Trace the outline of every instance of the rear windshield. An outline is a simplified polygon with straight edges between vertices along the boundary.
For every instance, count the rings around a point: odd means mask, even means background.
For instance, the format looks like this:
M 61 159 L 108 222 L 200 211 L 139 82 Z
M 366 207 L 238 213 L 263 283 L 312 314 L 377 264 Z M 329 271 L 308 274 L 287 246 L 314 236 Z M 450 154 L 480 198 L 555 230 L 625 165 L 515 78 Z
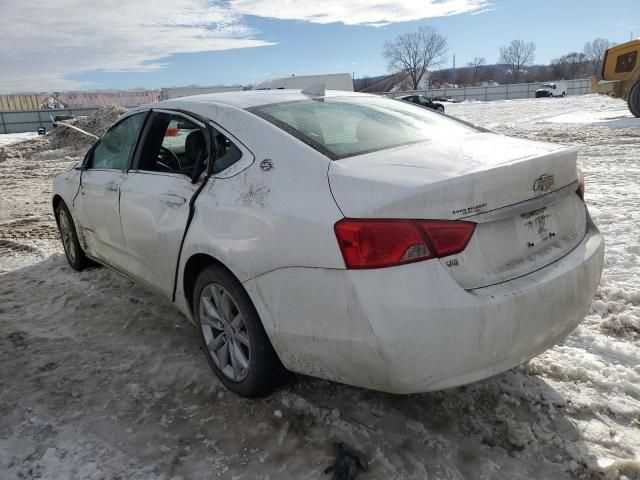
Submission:
M 395 147 L 479 131 L 472 126 L 422 107 L 402 101 L 377 97 L 331 97 L 314 100 L 311 99 L 252 107 L 249 111 L 271 122 L 330 158 L 336 160 L 362 154 Z

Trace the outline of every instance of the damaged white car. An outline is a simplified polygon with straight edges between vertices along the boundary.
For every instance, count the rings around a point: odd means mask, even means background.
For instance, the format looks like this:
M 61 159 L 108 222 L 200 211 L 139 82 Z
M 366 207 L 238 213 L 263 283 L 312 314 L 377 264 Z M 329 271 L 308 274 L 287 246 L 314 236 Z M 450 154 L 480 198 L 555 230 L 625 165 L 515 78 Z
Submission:
M 238 395 L 253 396 L 274 390 L 287 370 L 368 388 L 397 393 L 422 392 L 456 386 L 482 379 L 522 363 L 560 341 L 582 321 L 601 276 L 604 242 L 583 201 L 584 186 L 573 149 L 494 134 L 417 106 L 379 97 L 345 92 L 307 93 L 289 90 L 235 92 L 188 97 L 156 103 L 130 111 L 92 147 L 82 163 L 55 178 L 53 205 L 70 266 L 79 270 L 95 262 L 105 265 L 167 297 L 198 326 L 209 364 L 223 383 Z

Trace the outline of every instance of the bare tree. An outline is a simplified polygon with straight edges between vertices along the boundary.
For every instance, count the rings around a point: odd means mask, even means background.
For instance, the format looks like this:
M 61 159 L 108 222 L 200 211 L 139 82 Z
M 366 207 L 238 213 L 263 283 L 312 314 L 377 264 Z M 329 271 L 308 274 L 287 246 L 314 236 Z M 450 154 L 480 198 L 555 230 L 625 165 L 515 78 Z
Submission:
M 460 68 L 455 73 L 454 82 L 456 85 L 465 87 L 467 86 L 471 86 L 474 84 L 473 81 L 472 71 L 468 69 Z
M 428 77 L 428 89 L 437 88 L 441 88 L 446 87 L 449 83 L 450 79 L 445 71 L 439 71 L 435 72 L 431 72 Z
M 485 58 L 481 57 L 475 57 L 469 62 L 468 62 L 467 66 L 472 68 L 473 76 L 473 85 L 477 85 L 478 83 L 481 71 L 486 63 Z
M 599 74 L 605 54 L 607 49 L 614 45 L 608 40 L 601 38 L 597 38 L 592 41 L 585 43 L 583 51 L 585 55 L 592 65 L 594 74 Z
M 383 55 L 391 72 L 403 72 L 408 75 L 413 90 L 417 90 L 421 79 L 431 68 L 444 63 L 447 50 L 447 39 L 433 28 L 422 26 L 415 32 L 408 32 L 398 36 L 392 41 L 385 42 Z
M 569 79 L 573 79 L 577 78 L 583 74 L 588 63 L 588 60 L 586 54 L 579 52 L 572 52 L 552 60 L 551 65 L 552 71 L 556 78 Z
M 513 40 L 508 46 L 500 48 L 500 63 L 506 64 L 510 70 L 514 83 L 518 83 L 522 72 L 533 63 L 536 49 L 535 43 L 522 40 Z

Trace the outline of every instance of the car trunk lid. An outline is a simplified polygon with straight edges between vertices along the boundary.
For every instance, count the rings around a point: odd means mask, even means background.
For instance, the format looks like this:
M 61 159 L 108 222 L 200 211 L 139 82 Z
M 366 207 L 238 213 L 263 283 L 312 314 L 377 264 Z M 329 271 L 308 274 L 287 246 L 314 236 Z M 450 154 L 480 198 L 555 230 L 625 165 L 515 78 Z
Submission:
M 477 222 L 476 230 L 468 246 L 463 252 L 440 260 L 464 289 L 473 289 L 512 279 L 543 267 L 563 256 L 575 247 L 584 235 L 586 224 L 585 206 L 577 195 L 576 150 L 567 147 L 511 138 L 489 133 L 473 133 L 442 141 L 426 142 L 377 152 L 332 162 L 329 171 L 329 181 L 335 200 L 346 217 L 361 218 L 461 219 Z

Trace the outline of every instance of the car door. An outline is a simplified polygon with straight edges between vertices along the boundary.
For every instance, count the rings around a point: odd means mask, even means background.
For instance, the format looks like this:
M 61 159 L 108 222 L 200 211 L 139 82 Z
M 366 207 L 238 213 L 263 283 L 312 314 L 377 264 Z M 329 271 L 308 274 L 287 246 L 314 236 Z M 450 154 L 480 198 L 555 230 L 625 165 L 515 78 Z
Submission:
M 80 231 L 85 250 L 89 256 L 118 268 L 126 264 L 126 248 L 119 215 L 119 189 L 126 176 L 126 170 L 132 157 L 146 114 L 145 112 L 129 116 L 109 129 L 90 151 L 85 160 L 81 174 L 79 194 L 75 202 L 78 206 L 77 214 Z
M 126 273 L 169 298 L 173 292 L 176 268 L 183 236 L 189 220 L 191 199 L 201 186 L 205 177 L 203 173 L 210 157 L 211 141 L 205 125 L 195 119 L 182 114 L 168 111 L 154 111 L 145 130 L 144 138 L 134 163 L 120 187 L 120 217 L 129 260 Z
M 417 99 L 419 104 L 425 107 L 433 109 L 434 107 L 433 103 L 432 102 L 428 97 L 422 96 L 418 96 Z

